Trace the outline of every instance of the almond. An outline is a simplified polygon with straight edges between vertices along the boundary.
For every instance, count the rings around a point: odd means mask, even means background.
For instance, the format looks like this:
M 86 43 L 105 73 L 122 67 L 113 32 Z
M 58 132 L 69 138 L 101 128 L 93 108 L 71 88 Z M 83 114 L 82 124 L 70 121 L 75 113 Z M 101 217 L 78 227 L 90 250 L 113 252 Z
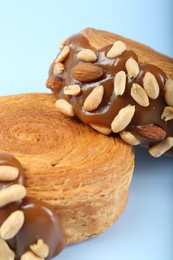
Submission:
M 166 136 L 166 132 L 161 128 L 155 125 L 143 125 L 139 127 L 138 126 L 138 130 L 141 136 L 143 136 L 145 138 L 149 139 L 153 141 L 162 141 Z
M 71 72 L 71 76 L 75 79 L 82 82 L 88 82 L 93 81 L 99 78 L 103 75 L 103 73 L 102 69 L 98 66 L 94 64 L 90 63 L 79 63 L 72 68 Z

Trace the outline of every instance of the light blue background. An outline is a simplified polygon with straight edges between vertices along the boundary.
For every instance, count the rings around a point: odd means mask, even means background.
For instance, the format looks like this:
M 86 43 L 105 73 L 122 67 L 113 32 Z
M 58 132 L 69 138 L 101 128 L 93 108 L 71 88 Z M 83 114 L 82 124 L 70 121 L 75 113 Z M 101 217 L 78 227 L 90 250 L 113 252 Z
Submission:
M 93 27 L 110 31 L 141 42 L 150 46 L 160 52 L 173 57 L 173 39 L 172 35 L 173 21 L 173 0 L 144 0 L 146 1 L 133 0 L 125 1 L 107 0 L 93 1 L 95 0 L 78 1 L 62 0 L 58 1 L 52 0 L 32 0 L 28 1 L 10 0 L 0 1 L 0 95 L 4 95 L 16 93 L 35 92 L 42 92 L 49 91 L 45 87 L 45 82 L 50 62 L 57 54 L 59 42 L 70 35 L 77 32 L 86 27 Z M 102 260 L 173 260 L 173 159 L 164 157 L 157 159 L 152 158 L 148 155 L 147 151 L 141 148 L 136 148 L 136 164 L 135 171 L 130 190 L 129 202 L 126 210 L 119 220 L 107 231 L 102 235 L 96 238 L 74 245 L 68 246 L 57 258 L 57 260 L 93 260 L 97 259 Z

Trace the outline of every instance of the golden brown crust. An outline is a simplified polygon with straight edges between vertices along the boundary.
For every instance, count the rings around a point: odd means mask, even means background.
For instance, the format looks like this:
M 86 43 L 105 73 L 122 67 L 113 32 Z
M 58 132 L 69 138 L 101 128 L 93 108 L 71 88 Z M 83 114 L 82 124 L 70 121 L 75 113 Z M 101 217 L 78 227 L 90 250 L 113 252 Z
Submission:
M 173 79 L 173 59 L 167 56 L 157 52 L 145 45 L 132 40 L 112 33 L 101 30 L 97 30 L 92 28 L 87 28 L 79 32 L 83 35 L 88 39 L 91 45 L 95 48 L 100 48 L 105 46 L 106 45 L 114 43 L 116 40 L 120 40 L 124 42 L 130 50 L 134 51 L 137 55 L 140 63 L 148 63 L 156 66 L 160 68 L 164 71 L 168 78 L 169 78 Z
M 26 94 L 24 95 L 16 95 L 4 97 L 0 97 L 0 123 L 1 127 L 0 138 L 0 151 L 14 154 L 26 170 L 26 182 L 28 194 L 53 205 L 59 214 L 68 243 L 80 241 L 96 235 L 102 232 L 114 222 L 124 210 L 127 200 L 128 190 L 132 175 L 134 164 L 133 148 L 117 138 L 108 137 L 98 133 L 82 123 L 73 120 L 61 114 L 55 107 L 55 100 L 53 96 L 48 94 Z

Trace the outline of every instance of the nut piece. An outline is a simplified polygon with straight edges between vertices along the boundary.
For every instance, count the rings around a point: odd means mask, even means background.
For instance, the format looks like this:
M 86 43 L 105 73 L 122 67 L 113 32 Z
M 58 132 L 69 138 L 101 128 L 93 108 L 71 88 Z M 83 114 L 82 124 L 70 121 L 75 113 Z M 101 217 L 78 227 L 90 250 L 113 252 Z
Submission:
M 100 86 L 95 87 L 92 91 L 87 97 L 85 100 L 84 105 L 84 109 L 87 111 L 91 111 L 95 109 L 99 106 L 102 101 L 103 96 L 104 92 L 104 88 L 101 84 Z
M 114 90 L 116 95 L 122 95 L 124 93 L 126 84 L 126 75 L 124 71 L 120 71 L 115 75 L 114 80 Z
M 173 137 L 169 137 L 167 138 L 161 142 L 155 145 L 149 149 L 149 153 L 154 157 L 159 157 L 173 147 Z
M 66 86 L 64 88 L 64 94 L 68 95 L 75 96 L 79 94 L 81 90 L 80 86 L 76 84 L 72 85 Z
M 148 72 L 146 72 L 144 77 L 143 80 L 143 84 L 144 88 L 146 91 L 148 95 L 151 99 L 155 99 L 157 98 L 159 94 L 159 89 L 160 91 L 158 83 L 155 77 L 152 73 Z
M 13 260 L 15 259 L 15 255 L 13 251 L 9 248 L 8 244 L 1 238 L 0 239 L 0 259 L 3 260 Z
M 91 127 L 97 131 L 105 135 L 109 135 L 112 131 L 111 129 L 107 127 L 94 124 L 90 124 Z
M 80 51 L 77 55 L 77 59 L 82 61 L 89 62 L 95 62 L 97 59 L 96 53 L 92 50 L 88 49 L 84 49 Z
M 68 46 L 64 46 L 58 57 L 56 58 L 55 63 L 60 62 L 62 62 L 66 59 L 70 52 L 70 48 Z
M 21 260 L 44 260 L 44 258 L 41 258 L 37 256 L 30 251 L 27 251 L 26 253 L 22 255 Z
M 99 78 L 103 75 L 103 73 L 102 69 L 98 66 L 94 64 L 90 63 L 79 63 L 72 68 L 71 72 L 71 76 L 75 79 L 82 82 L 89 82 L 95 80 Z
M 19 210 L 18 210 L 14 212 L 10 214 L 10 215 L 3 223 L 0 229 L 0 236 L 5 240 L 11 239 L 12 238 L 16 235 L 23 225 L 24 223 L 24 215 L 23 211 Z
M 24 186 L 17 184 L 13 184 L 15 185 L 12 185 L 4 189 L 0 190 L 0 207 L 1 207 L 12 202 L 13 202 L 23 199 L 26 195 L 26 190 Z
M 71 117 L 74 116 L 74 113 L 72 105 L 67 101 L 64 99 L 61 99 L 57 100 L 55 104 L 56 108 L 58 108 L 59 111 L 63 113 L 63 114 Z
M 19 173 L 19 169 L 15 167 L 6 165 L 1 165 L 0 168 L 0 181 L 10 181 L 14 180 L 18 177 Z
M 120 135 L 123 140 L 127 143 L 131 145 L 136 145 L 140 144 L 140 140 L 135 137 L 131 132 L 127 131 L 124 131 L 120 132 Z
M 109 51 L 108 50 L 107 57 L 110 58 L 114 58 L 120 55 L 125 51 L 126 51 L 127 48 L 125 44 L 121 41 L 115 41 L 113 45 Z
M 131 95 L 136 102 L 140 105 L 144 107 L 147 107 L 149 104 L 149 99 L 146 92 L 139 84 L 133 83 L 131 90 Z
M 64 65 L 62 63 L 58 62 L 54 64 L 53 73 L 54 77 L 55 76 L 62 73 L 65 69 Z
M 112 131 L 115 133 L 120 132 L 126 128 L 128 126 L 132 119 L 134 115 L 135 111 L 135 106 L 129 105 L 125 106 L 127 107 L 122 108 L 112 122 L 111 127 Z
M 30 246 L 30 248 L 33 252 L 34 253 L 39 257 L 44 258 L 46 258 L 48 256 L 49 252 L 49 248 L 47 244 L 46 245 L 42 239 L 38 239 L 37 243 Z
M 165 100 L 168 105 L 172 107 L 173 107 L 173 80 L 169 79 L 166 81 L 165 88 Z
M 166 132 L 161 128 L 155 125 L 143 125 L 139 127 L 138 126 L 138 130 L 141 136 L 143 136 L 145 138 L 149 139 L 153 141 L 162 141 L 166 136 Z
M 139 66 L 137 62 L 133 58 L 129 58 L 126 62 L 125 65 L 128 75 L 130 78 L 136 78 L 138 76 L 139 72 Z
M 59 50 L 62 50 L 65 45 L 66 39 L 62 40 L 60 43 Z
M 163 112 L 161 116 L 161 120 L 162 119 L 166 121 L 172 120 L 173 118 L 173 107 L 166 106 L 168 107 L 165 107 Z

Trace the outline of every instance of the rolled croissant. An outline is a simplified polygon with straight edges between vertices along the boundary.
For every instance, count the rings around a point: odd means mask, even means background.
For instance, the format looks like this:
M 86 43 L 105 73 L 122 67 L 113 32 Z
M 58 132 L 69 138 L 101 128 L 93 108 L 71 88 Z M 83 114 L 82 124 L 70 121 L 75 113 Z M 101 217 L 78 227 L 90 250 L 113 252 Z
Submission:
M 47 83 L 47 87 L 51 89 L 57 98 L 56 106 L 63 113 L 70 116 L 76 116 L 82 121 L 101 133 L 108 135 L 111 133 L 119 134 L 123 140 L 132 145 L 139 144 L 149 149 L 149 153 L 154 157 L 158 157 L 165 153 L 165 154 L 173 156 L 173 60 L 166 56 L 156 52 L 147 46 L 114 34 L 89 28 L 84 30 L 78 34 L 71 36 L 64 42 L 60 52 L 50 67 L 49 76 Z
M 24 95 L 17 95 L 0 97 L 0 151 L 13 154 L 19 161 L 24 168 L 26 177 L 25 184 L 28 196 L 33 197 L 53 206 L 59 217 L 66 237 L 67 243 L 71 243 L 83 240 L 98 235 L 106 229 L 118 218 L 125 208 L 127 202 L 128 190 L 131 179 L 134 166 L 134 156 L 132 147 L 118 138 L 108 137 L 96 132 L 91 128 L 58 112 L 55 106 L 55 98 L 49 94 L 26 94 Z

